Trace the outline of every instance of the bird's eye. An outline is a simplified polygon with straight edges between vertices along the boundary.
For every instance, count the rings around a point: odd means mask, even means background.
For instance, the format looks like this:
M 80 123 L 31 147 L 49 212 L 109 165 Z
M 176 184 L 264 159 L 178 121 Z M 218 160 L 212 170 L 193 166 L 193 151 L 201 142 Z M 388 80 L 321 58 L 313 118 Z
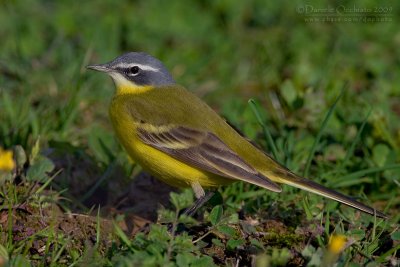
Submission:
M 129 69 L 128 74 L 131 75 L 135 76 L 136 75 L 140 72 L 140 68 L 138 66 L 134 66 L 130 68 Z

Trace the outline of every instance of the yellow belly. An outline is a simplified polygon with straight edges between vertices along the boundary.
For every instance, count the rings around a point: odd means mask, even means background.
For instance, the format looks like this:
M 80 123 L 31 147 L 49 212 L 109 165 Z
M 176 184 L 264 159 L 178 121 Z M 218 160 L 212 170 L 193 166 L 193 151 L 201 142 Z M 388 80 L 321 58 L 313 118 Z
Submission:
M 133 118 L 129 116 L 126 112 L 120 110 L 119 104 L 110 106 L 110 117 L 119 140 L 131 158 L 136 162 L 146 171 L 169 185 L 177 187 L 189 187 L 192 183 L 197 182 L 204 187 L 215 187 L 228 184 L 234 182 L 234 180 L 216 175 L 196 168 L 179 161 L 165 153 L 143 143 L 136 134 L 136 124 Z
M 215 187 L 233 182 L 233 179 L 224 178 L 208 172 L 197 169 L 171 157 L 167 154 L 142 143 L 139 140 L 133 148 L 128 144 L 124 144 L 124 146 L 132 157 L 147 171 L 157 178 L 158 178 L 170 185 L 178 187 L 189 187 L 192 183 L 197 182 L 204 187 Z

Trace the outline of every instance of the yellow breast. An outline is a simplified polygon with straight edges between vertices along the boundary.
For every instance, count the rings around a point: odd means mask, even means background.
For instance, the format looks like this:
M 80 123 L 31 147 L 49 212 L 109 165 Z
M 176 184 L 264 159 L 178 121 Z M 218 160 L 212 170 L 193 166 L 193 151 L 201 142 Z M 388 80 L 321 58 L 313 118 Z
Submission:
M 234 180 L 221 177 L 211 173 L 197 169 L 171 157 L 167 154 L 145 144 L 141 141 L 137 135 L 137 126 L 140 122 L 130 110 L 129 106 L 132 102 L 128 101 L 134 97 L 141 97 L 142 93 L 154 89 L 151 87 L 135 87 L 131 86 L 127 88 L 119 88 L 111 103 L 109 110 L 109 114 L 115 131 L 119 140 L 131 158 L 140 165 L 146 171 L 165 182 L 173 186 L 180 187 L 188 187 L 191 183 L 196 182 L 200 183 L 203 187 L 215 187 L 224 184 L 229 184 Z

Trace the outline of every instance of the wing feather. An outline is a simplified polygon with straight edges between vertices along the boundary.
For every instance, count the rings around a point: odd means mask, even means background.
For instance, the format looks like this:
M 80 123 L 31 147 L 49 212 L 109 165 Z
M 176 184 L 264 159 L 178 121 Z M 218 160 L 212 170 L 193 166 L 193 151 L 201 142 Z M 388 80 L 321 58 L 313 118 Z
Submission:
M 246 181 L 263 187 L 276 192 L 281 192 L 281 188 L 269 179 L 261 174 L 251 166 L 244 161 L 238 154 L 231 149 L 219 138 L 213 133 L 190 128 L 181 126 L 176 127 L 159 127 L 160 131 L 156 131 L 157 127 L 138 127 L 138 136 L 144 143 L 165 153 L 190 165 L 215 174 L 228 178 Z

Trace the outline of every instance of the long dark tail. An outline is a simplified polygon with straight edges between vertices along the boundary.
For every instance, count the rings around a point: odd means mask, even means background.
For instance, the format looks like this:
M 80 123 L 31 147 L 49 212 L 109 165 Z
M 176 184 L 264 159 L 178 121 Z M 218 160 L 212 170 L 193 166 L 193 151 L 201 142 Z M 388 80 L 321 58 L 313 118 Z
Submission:
M 385 214 L 374 209 L 345 195 L 335 191 L 327 188 L 317 183 L 307 179 L 299 176 L 286 169 L 279 169 L 270 174 L 266 176 L 276 182 L 285 184 L 305 190 L 328 198 L 332 199 L 349 206 L 364 212 L 382 218 L 388 218 Z

